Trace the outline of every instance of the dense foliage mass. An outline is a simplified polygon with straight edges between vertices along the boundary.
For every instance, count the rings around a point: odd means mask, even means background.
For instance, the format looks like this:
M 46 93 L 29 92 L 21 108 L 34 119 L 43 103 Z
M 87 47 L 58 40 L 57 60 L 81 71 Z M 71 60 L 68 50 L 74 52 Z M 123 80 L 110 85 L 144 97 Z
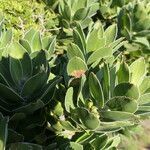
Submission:
M 2 11 L 0 19 L 0 150 L 29 150 L 113 150 L 118 149 L 123 135 L 129 134 L 138 128 L 141 120 L 149 118 L 150 112 L 150 73 L 149 69 L 150 39 L 150 3 L 146 0 L 81 0 L 40 0 L 36 1 L 12 0 L 8 1 L 0 0 L 0 11 Z

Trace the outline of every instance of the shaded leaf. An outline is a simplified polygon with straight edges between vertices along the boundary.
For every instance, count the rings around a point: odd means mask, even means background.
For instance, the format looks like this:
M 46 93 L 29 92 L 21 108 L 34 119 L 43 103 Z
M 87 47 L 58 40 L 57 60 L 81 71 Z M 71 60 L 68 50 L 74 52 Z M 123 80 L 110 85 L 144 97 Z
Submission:
M 76 109 L 79 119 L 80 117 L 81 121 L 85 127 L 91 130 L 93 130 L 97 128 L 99 126 L 100 122 L 98 118 L 92 113 L 90 113 L 87 109 L 83 108 L 78 108 Z
M 110 110 L 115 111 L 121 111 L 133 113 L 136 112 L 136 111 L 138 107 L 137 101 L 133 99 L 131 99 L 127 97 L 123 96 L 120 97 L 119 95 L 118 97 L 114 97 L 106 102 L 107 107 L 108 106 Z
M 73 102 L 73 88 L 71 87 L 67 90 L 65 98 L 65 108 L 67 112 L 70 112 L 70 108 L 74 109 L 75 108 Z
M 90 73 L 89 78 L 89 86 L 91 95 L 92 95 L 96 102 L 98 107 L 102 108 L 104 104 L 104 97 L 101 85 L 99 81 L 94 73 Z
M 135 117 L 132 113 L 119 111 L 104 111 L 106 112 L 102 112 L 102 116 L 105 118 L 110 119 L 116 121 L 121 121 L 125 120 L 134 119 Z
M 138 87 L 131 83 L 121 83 L 117 85 L 114 90 L 114 95 L 117 96 L 124 96 L 135 99 L 136 101 L 139 97 L 139 89 L 137 88 Z
M 8 117 L 3 117 L 1 113 L 0 114 L 0 150 L 5 150 L 6 146 L 7 135 L 8 129 L 8 119 L 9 121 Z
M 23 97 L 29 97 L 37 91 L 41 89 L 44 85 L 46 82 L 47 78 L 47 74 L 44 72 L 40 72 L 42 73 L 39 73 L 33 76 L 26 81 L 23 87 L 21 94 Z

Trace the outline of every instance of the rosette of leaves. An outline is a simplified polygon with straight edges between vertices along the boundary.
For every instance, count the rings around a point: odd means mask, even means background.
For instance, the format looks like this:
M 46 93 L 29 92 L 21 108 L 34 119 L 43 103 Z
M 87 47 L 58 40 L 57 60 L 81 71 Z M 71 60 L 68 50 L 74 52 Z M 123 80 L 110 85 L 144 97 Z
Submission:
M 1 92 L 0 101 L 0 105 L 1 111 L 7 114 L 7 113 L 11 115 L 17 112 L 21 112 L 27 114 L 28 114 L 32 113 L 40 108 L 44 107 L 51 99 L 55 90 L 56 83 L 60 80 L 55 80 L 51 81 L 50 78 L 50 68 L 47 59 L 46 51 L 41 49 L 40 51 L 36 51 L 35 53 L 29 54 L 24 47 L 19 44 L 18 42 L 13 42 L 8 48 L 3 50 L 2 55 L 0 61 L 0 94 Z
M 77 21 L 78 22 L 81 23 L 82 28 L 86 28 L 91 21 L 92 21 L 91 17 L 95 15 L 99 7 L 99 2 L 98 4 L 97 0 L 81 0 L 83 1 L 77 0 L 63 0 L 59 2 L 59 10 L 61 21 L 63 25 L 65 28 L 69 28 L 75 26 Z
M 35 143 L 40 144 L 43 142 L 38 140 L 42 132 L 43 134 L 45 120 L 44 111 L 45 107 L 51 100 L 54 94 L 56 85 L 60 80 L 60 78 L 51 77 L 49 63 L 47 57 L 47 52 L 44 50 L 37 51 L 33 53 L 29 54 L 23 46 L 17 42 L 13 42 L 8 48 L 3 49 L 2 55 L 0 61 L 0 111 L 5 115 L 10 115 L 9 129 L 10 128 L 8 136 L 8 147 L 21 149 L 24 147 L 28 148 L 33 147 L 42 149 L 41 146 L 36 145 L 27 143 L 19 143 L 24 141 L 29 142 L 34 139 Z
M 32 28 L 30 30 L 26 32 L 23 38 L 19 40 L 19 43 L 25 48 L 28 53 L 34 55 L 34 53 L 35 53 L 41 50 L 41 49 L 45 50 L 48 56 L 48 58 L 54 54 L 55 50 L 56 40 L 56 36 L 42 36 L 41 32 L 39 32 L 39 31 Z
M 119 143 L 119 136 L 112 136 L 112 132 L 118 133 L 116 132 L 130 126 L 136 125 L 141 116 L 149 116 L 150 109 L 149 108 L 149 91 L 150 87 L 149 82 L 149 78 L 146 74 L 146 68 L 144 59 L 140 58 L 132 63 L 129 67 L 123 60 L 119 63 L 110 66 L 109 64 L 104 62 L 99 66 L 99 70 L 94 70 L 87 75 L 84 75 L 78 79 L 76 79 L 79 85 L 71 84 L 71 78 L 69 83 L 65 98 L 58 101 L 57 97 L 53 106 L 48 114 L 48 129 L 53 131 L 59 136 L 69 139 L 69 141 L 65 141 L 67 143 L 72 142 L 76 142 L 84 147 L 94 147 L 97 142 L 105 137 L 107 132 L 107 140 L 102 141 L 105 142 L 95 146 L 104 149 L 106 148 L 108 143 L 109 143 L 109 139 L 113 139 L 116 141 L 114 143 Z M 113 147 L 117 147 L 117 144 Z
M 101 63 L 102 59 L 104 59 L 111 64 L 115 59 L 117 55 L 118 57 L 117 51 L 124 43 L 123 38 L 121 38 L 117 39 L 117 28 L 116 24 L 114 24 L 108 27 L 104 30 L 104 28 L 100 22 L 96 22 L 95 24 L 90 26 L 89 28 L 89 32 L 85 35 L 80 25 L 79 25 L 75 28 L 73 32 L 73 36 L 74 42 L 68 45 L 67 51 L 67 55 L 69 59 L 69 61 L 67 67 L 67 71 L 68 75 L 73 76 L 77 78 L 83 75 L 87 71 L 93 68 L 94 68 Z
M 124 46 L 128 49 L 128 53 L 133 54 L 133 56 L 137 56 L 139 57 L 144 54 L 149 54 L 150 46 L 149 40 L 150 32 L 150 6 L 150 2 L 149 2 L 145 0 L 143 1 L 134 1 L 133 3 L 129 3 L 129 4 L 123 7 L 119 14 L 118 19 L 118 24 L 120 32 L 123 36 L 125 36 L 129 43 Z

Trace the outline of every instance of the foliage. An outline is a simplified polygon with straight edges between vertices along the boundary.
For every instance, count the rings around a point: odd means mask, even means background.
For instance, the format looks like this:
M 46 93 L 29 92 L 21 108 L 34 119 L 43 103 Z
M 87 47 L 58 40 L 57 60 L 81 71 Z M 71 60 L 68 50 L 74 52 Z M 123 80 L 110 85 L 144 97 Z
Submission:
M 21 0 L 8 0 L 10 1 L 1 0 L 0 3 L 0 8 L 1 16 L 4 16 L 5 20 L 6 18 L 5 25 L 6 23 L 6 28 L 13 28 L 15 33 L 15 36 L 19 36 L 22 35 L 22 31 L 25 32 L 30 28 L 32 27 L 38 29 L 39 29 L 42 31 L 49 31 L 49 29 L 54 28 L 55 28 L 58 23 L 56 16 L 56 14 L 51 11 L 51 12 L 47 9 L 46 8 L 44 4 L 35 0 L 25 0 L 27 1 Z
M 80 23 L 83 29 L 84 28 L 88 26 L 88 25 L 91 21 L 91 17 L 95 14 L 98 9 L 99 3 L 98 4 L 97 0 L 81 0 L 83 1 L 78 0 L 74 1 L 74 0 L 63 0 L 59 2 L 59 12 L 61 16 L 61 21 L 62 23 L 66 28 L 74 26 L 75 22 L 80 22 Z
M 149 41 L 149 1 L 120 0 L 122 1 L 106 0 L 101 1 L 95 0 L 85 0 L 81 1 L 77 0 L 61 0 L 63 1 L 55 0 L 51 1 L 47 0 L 32 1 L 30 4 L 29 1 L 16 0 L 16 1 L 1 2 L 0 8 L 5 16 L 0 16 L 0 149 L 5 149 L 16 150 L 23 149 L 48 150 L 52 149 L 69 150 L 113 150 L 117 149 L 124 136 L 130 137 L 139 125 L 141 120 L 149 118 L 150 110 L 150 79 L 148 67 Z M 138 45 L 142 53 L 138 53 L 139 49 L 135 47 L 136 56 L 129 49 L 133 46 Z M 42 16 L 42 24 L 38 21 Z M 33 27 L 26 32 L 29 27 Z M 16 37 L 14 38 L 13 31 Z

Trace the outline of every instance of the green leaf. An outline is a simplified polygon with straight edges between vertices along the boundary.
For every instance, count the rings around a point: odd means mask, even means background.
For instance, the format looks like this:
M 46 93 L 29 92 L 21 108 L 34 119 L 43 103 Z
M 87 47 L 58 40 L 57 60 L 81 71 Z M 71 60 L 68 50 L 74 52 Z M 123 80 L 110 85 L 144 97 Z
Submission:
M 75 44 L 72 43 L 68 46 L 67 51 L 67 55 L 69 59 L 70 59 L 76 56 L 80 58 L 84 61 L 85 59 L 83 54 L 79 47 Z
M 89 78 L 89 84 L 90 92 L 93 97 L 95 100 L 98 107 L 102 108 L 104 104 L 104 97 L 101 85 L 98 79 L 94 73 L 90 73 Z
M 94 1 L 96 2 L 91 1 L 94 3 L 92 5 L 90 1 L 89 0 L 90 9 L 88 15 L 90 17 L 94 16 L 96 13 L 98 9 L 99 11 L 99 2 Z
M 63 127 L 65 130 L 74 131 L 76 131 L 76 128 L 68 121 L 60 121 L 60 123 Z
M 5 150 L 6 148 L 7 133 L 8 131 L 8 119 L 9 121 L 8 117 L 3 117 L 1 113 L 0 114 L 0 150 Z
M 150 91 L 150 76 L 147 76 L 143 78 L 142 82 L 139 86 L 140 93 L 143 94 L 148 92 L 146 91 Z
M 3 75 L 0 73 L 0 83 L 1 83 L 9 87 L 9 84 Z
M 11 44 L 9 48 L 9 56 L 16 59 L 23 59 L 23 57 L 27 51 L 26 50 L 22 45 L 17 42 L 15 42 Z
M 25 83 L 22 90 L 21 95 L 24 97 L 28 97 L 30 96 L 39 90 L 45 85 L 47 78 L 47 74 L 45 72 L 41 72 L 37 74 L 28 79 Z
M 84 30 L 92 21 L 92 18 L 88 17 L 86 18 L 83 20 L 82 19 L 81 25 Z
M 18 104 L 19 104 L 23 102 L 24 100 L 16 93 L 14 92 L 16 91 L 14 91 L 8 87 L 2 84 L 0 84 L 0 88 L 1 98 L 2 98 L 6 100 L 10 102 L 8 103 L 15 104 L 13 103 Z
M 35 36 L 31 35 L 33 36 L 32 42 L 31 46 L 32 44 L 32 50 L 33 52 L 38 51 L 42 49 L 42 43 L 41 36 L 40 32 L 37 31 L 34 35 Z
M 26 39 L 30 45 L 32 45 L 32 41 L 34 36 L 36 32 L 32 27 L 28 32 L 27 31 L 24 37 L 25 41 Z
M 113 122 L 102 122 L 100 123 L 100 127 L 96 129 L 96 132 L 110 132 L 115 131 L 123 127 L 135 125 L 133 124 L 135 123 L 131 123 L 130 121 L 117 121 Z
M 86 8 L 81 8 L 77 10 L 74 15 L 73 19 L 76 20 L 82 20 L 86 18 L 88 13 L 88 9 Z
M 104 35 L 105 33 L 106 39 L 106 44 L 110 44 L 111 43 L 116 39 L 118 30 L 117 27 L 117 26 L 118 25 L 114 24 L 110 26 L 106 29 Z
M 79 144 L 74 142 L 70 142 L 69 145 L 64 149 L 69 150 L 83 150 L 83 146 Z
M 77 57 L 73 57 L 69 62 L 67 68 L 67 70 L 68 74 L 77 78 L 81 77 L 84 73 L 85 75 L 85 73 L 87 70 L 88 69 L 86 64 L 85 63 L 81 58 Z
M 99 60 L 106 57 L 111 56 L 112 56 L 112 49 L 108 47 L 104 47 L 102 48 L 101 48 L 92 53 L 88 59 L 87 64 L 89 64 L 89 65 L 93 63 L 99 59 Z
M 111 43 L 110 46 L 111 47 L 114 49 L 116 47 L 120 44 L 124 42 L 123 39 L 124 41 L 124 37 L 122 37 L 118 39 Z M 113 50 L 113 52 L 114 52 L 114 51 Z
M 144 112 L 142 111 L 146 112 L 150 112 L 150 106 L 139 106 L 138 109 L 138 111 L 141 111 Z
M 54 37 L 51 42 L 49 46 L 48 51 L 50 55 L 54 54 L 55 50 L 56 41 L 56 37 Z
M 110 119 L 116 121 L 121 121 L 125 120 L 134 119 L 135 117 L 132 113 L 119 111 L 104 111 L 106 112 L 102 112 L 102 116 L 105 118 Z
M 20 39 L 19 42 L 27 51 L 30 55 L 31 51 L 32 53 L 31 46 L 28 41 L 24 39 Z
M 127 41 L 123 41 L 121 42 L 113 48 L 113 53 L 115 53 L 117 51 L 123 46 L 127 43 Z M 117 40 L 116 39 L 116 41 L 117 41 Z M 110 45 L 110 47 L 111 47 L 111 46 Z
M 42 38 L 42 47 L 43 45 L 42 49 L 44 50 L 48 50 L 49 47 L 54 37 L 48 36 L 46 36 Z
M 40 99 L 46 104 L 53 98 L 55 91 L 56 85 L 63 79 L 61 77 L 55 80 L 53 81 L 55 82 L 50 83 L 48 87 L 47 88 L 46 90 L 45 88 L 45 92 L 44 90 L 43 94 Z
M 99 118 L 97 118 L 94 114 L 89 112 L 87 109 L 83 108 L 78 108 L 76 109 L 78 116 L 79 119 L 80 117 L 81 121 L 85 127 L 91 130 L 93 130 L 97 128 L 97 126 L 98 128 L 100 123 Z
M 18 59 L 10 58 L 10 70 L 11 76 L 13 80 L 16 84 L 16 85 L 20 86 L 18 85 L 21 85 L 21 81 L 23 78 L 23 69 L 21 63 Z
M 83 46 L 84 46 L 86 52 L 86 45 L 85 34 L 82 27 L 80 23 L 76 23 L 76 29 L 79 33 L 83 42 Z
M 71 19 L 71 11 L 72 11 L 68 4 L 67 3 L 64 7 L 63 16 L 64 18 L 70 21 Z
M 31 76 L 32 72 L 32 64 L 31 59 L 29 55 L 25 49 L 22 45 L 16 42 L 14 42 L 9 48 L 9 55 L 11 59 L 10 60 L 14 62 L 14 65 L 17 65 L 20 69 L 22 66 L 23 75 L 21 76 L 25 79 Z M 15 71 L 14 72 L 16 71 L 14 69 L 16 68 L 12 68 L 10 69 Z M 16 61 L 19 60 L 19 62 Z M 21 65 L 20 67 L 18 66 Z
M 70 108 L 74 109 L 75 108 L 73 102 L 73 88 L 71 87 L 67 90 L 65 98 L 65 108 L 67 112 L 70 112 Z
M 149 47 L 150 45 L 148 40 L 147 37 L 135 37 L 137 38 L 133 41 L 136 43 L 141 44 L 147 47 Z
M 35 112 L 37 110 L 43 107 L 44 107 L 44 103 L 40 100 L 35 101 L 37 102 L 32 102 L 28 104 L 21 107 L 17 107 L 19 108 L 13 110 L 14 112 L 19 113 L 31 114 Z
M 82 50 L 83 54 L 85 53 L 85 49 L 86 47 L 85 42 L 82 36 L 82 35 L 78 30 L 74 29 L 73 32 L 73 36 L 74 42 L 77 46 L 78 44 L 78 47 Z
M 59 116 L 57 117 L 61 117 L 63 115 L 63 111 L 62 104 L 58 101 L 56 101 L 56 105 L 54 107 L 52 111 L 53 111 L 54 115 Z
M 104 134 L 105 135 L 96 136 L 95 139 L 91 142 L 92 146 L 96 149 L 94 150 L 99 150 L 104 148 L 107 142 L 108 138 L 108 136 Z
M 70 25 L 69 21 L 68 21 L 64 19 L 62 19 L 62 23 L 65 28 L 70 28 Z
M 19 149 L 22 150 L 30 150 L 28 149 L 33 150 L 43 150 L 42 146 L 36 144 L 21 142 L 17 142 L 19 143 L 14 143 L 10 144 L 9 149 L 10 149 L 14 150 L 12 149 L 16 150 L 14 149 L 19 150 Z
M 93 51 L 95 51 L 101 48 L 102 47 L 104 47 L 106 43 L 106 38 L 103 37 L 103 30 L 101 24 L 98 22 L 96 22 L 96 23 L 93 30 L 88 34 L 87 39 L 87 50 L 88 52 Z
M 104 47 L 106 43 L 106 38 L 99 38 L 95 36 L 97 35 L 93 35 L 95 37 L 91 37 L 92 35 L 90 35 L 89 39 L 88 37 L 87 46 L 87 50 L 88 52 L 95 51 L 99 50 L 99 49 Z
M 135 85 L 131 83 L 121 83 L 117 85 L 114 90 L 114 95 L 117 96 L 124 96 L 135 99 L 136 101 L 139 97 L 139 90 L 136 85 Z
M 127 64 L 123 61 L 120 65 L 118 72 L 117 70 L 118 83 L 127 82 L 129 82 L 129 76 L 130 72 L 129 74 L 129 68 Z
M 131 77 L 131 82 L 136 85 L 138 85 L 141 81 L 146 72 L 146 69 L 145 62 L 144 58 L 140 58 L 135 61 L 130 65 Z
M 112 149 L 110 148 L 114 149 L 112 148 L 117 148 L 121 140 L 121 139 L 118 134 L 117 136 L 110 138 L 105 148 L 106 149 Z
M 75 142 L 77 143 L 84 144 L 90 141 L 91 138 L 93 138 L 93 133 L 89 134 L 88 132 L 81 132 L 80 135 L 75 138 Z
M 102 84 L 104 96 L 106 101 L 110 98 L 111 94 L 110 87 L 110 70 L 108 64 L 104 63 L 103 71 L 103 75 Z
M 10 29 L 4 32 L 3 33 L 2 37 L 1 38 L 0 46 L 1 48 L 5 47 L 9 44 L 11 43 L 12 37 L 12 30 Z
M 56 36 L 51 37 L 47 36 L 48 37 L 44 37 L 42 40 L 42 49 L 44 50 L 48 50 L 49 54 L 50 55 L 54 54 L 56 42 Z
M 107 101 L 106 105 L 108 106 L 110 110 L 115 111 L 121 111 L 133 113 L 136 112 L 138 105 L 136 100 L 123 96 L 120 97 L 120 96 L 116 97 L 115 97 Z
M 138 100 L 140 106 L 141 105 L 142 105 L 150 103 L 150 93 L 146 93 L 146 94 L 140 96 Z

